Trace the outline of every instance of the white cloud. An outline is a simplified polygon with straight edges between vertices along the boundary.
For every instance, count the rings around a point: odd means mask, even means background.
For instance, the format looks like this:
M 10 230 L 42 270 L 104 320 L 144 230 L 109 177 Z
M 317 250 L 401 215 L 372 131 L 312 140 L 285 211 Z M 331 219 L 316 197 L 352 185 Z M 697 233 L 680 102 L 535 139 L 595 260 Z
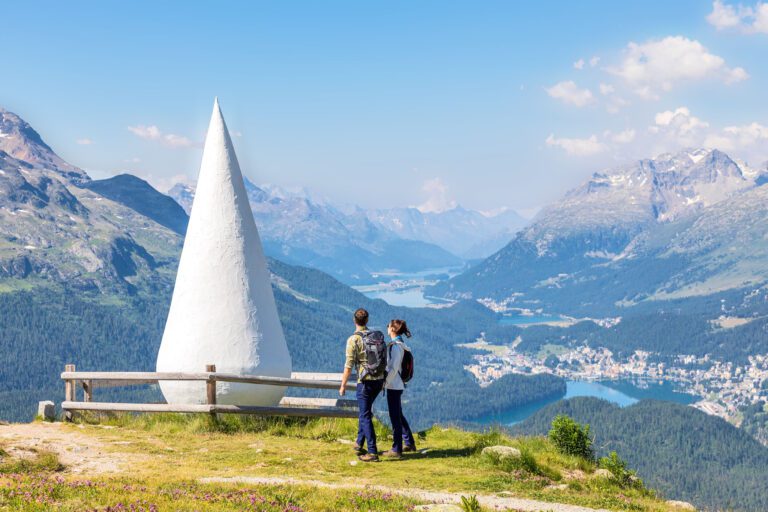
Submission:
M 753 6 L 735 5 L 725 3 L 721 0 L 715 0 L 713 3 L 713 10 L 706 18 L 708 22 L 719 30 L 735 29 L 745 33 L 768 33 L 768 3 L 760 1 Z
M 705 145 L 727 151 L 736 150 L 761 149 L 768 140 L 768 127 L 755 122 L 749 124 L 740 126 L 730 126 L 723 128 L 720 133 L 710 133 L 705 140 Z
M 622 78 L 635 93 L 646 98 L 657 98 L 660 91 L 668 91 L 681 82 L 709 79 L 719 79 L 728 84 L 748 79 L 748 73 L 741 67 L 729 68 L 722 57 L 712 54 L 698 41 L 679 36 L 670 36 L 659 40 L 651 40 L 643 44 L 629 43 L 624 53 L 624 59 L 619 67 L 608 69 L 611 73 Z
M 457 203 L 453 200 L 449 198 L 448 192 L 448 188 L 440 178 L 425 180 L 422 186 L 422 190 L 427 196 L 425 202 L 416 207 L 423 212 L 442 212 L 456 207 Z
M 590 58 L 589 63 L 590 67 L 595 67 L 599 64 L 600 60 L 600 57 L 596 56 L 594 56 Z
M 672 111 L 665 111 L 656 114 L 654 119 L 657 126 L 662 127 L 671 127 L 675 128 L 682 133 L 689 133 L 697 129 L 709 127 L 709 124 L 692 115 L 687 107 L 680 107 Z
M 680 107 L 672 111 L 666 111 L 655 114 L 655 125 L 648 128 L 650 133 L 657 135 L 662 139 L 682 147 L 703 145 L 705 138 L 705 130 L 709 127 L 708 123 L 693 115 L 687 107 Z
M 606 97 L 605 106 L 607 112 L 613 114 L 618 113 L 621 109 L 630 103 L 616 94 L 615 95 L 616 89 L 613 84 L 601 83 L 599 85 L 599 90 L 600 94 Z
M 607 137 L 610 137 L 610 140 L 618 144 L 626 144 L 632 142 L 635 138 L 636 134 L 635 130 L 630 128 L 617 133 L 613 133 L 609 131 L 605 133 Z
M 586 139 L 572 138 L 556 138 L 554 134 L 550 134 L 545 141 L 548 146 L 558 147 L 562 149 L 568 154 L 574 156 L 591 156 L 602 152 L 606 150 L 607 146 L 601 142 L 593 135 Z
M 550 97 L 563 101 L 564 103 L 573 105 L 578 107 L 582 107 L 594 101 L 593 93 L 588 89 L 582 89 L 577 86 L 575 82 L 571 81 L 564 81 L 546 89 L 546 91 Z
M 573 65 L 574 69 L 581 70 L 584 68 L 585 63 L 584 59 L 580 59 L 573 63 Z
M 163 133 L 157 126 L 153 125 L 146 126 L 144 125 L 140 125 L 136 126 L 128 126 L 128 130 L 138 137 L 148 140 L 158 141 L 167 146 L 176 148 L 181 147 L 190 147 L 194 145 L 192 141 L 186 137 L 180 135 L 169 133 Z
M 749 78 L 749 75 L 746 70 L 740 67 L 736 67 L 727 71 L 725 77 L 725 83 L 729 85 L 735 83 L 743 81 Z
M 733 143 L 734 147 L 747 147 L 761 142 L 768 141 L 768 127 L 762 125 L 756 122 L 752 122 L 751 124 L 740 126 L 729 126 L 723 129 L 723 132 L 730 138 Z
M 752 31 L 762 33 L 768 34 L 768 3 L 760 3 L 755 9 L 754 21 L 752 25 Z
M 745 157 L 759 159 L 765 158 L 765 146 L 768 141 L 768 127 L 757 122 L 736 126 L 727 126 L 721 129 L 712 127 L 709 123 L 693 115 L 687 107 L 680 107 L 676 109 L 657 113 L 654 118 L 655 124 L 649 127 L 650 142 L 664 146 L 666 150 L 677 150 L 684 147 L 703 147 L 714 148 L 724 151 L 737 151 L 739 157 Z
M 712 133 L 714 134 L 708 134 L 704 140 L 703 146 L 709 148 L 713 148 L 718 149 L 722 151 L 730 151 L 734 149 L 733 141 L 729 137 Z
M 719 30 L 741 26 L 741 19 L 734 6 L 725 4 L 719 0 L 715 0 L 713 3 L 713 10 L 706 18 L 708 22 Z
M 158 127 L 153 125 L 149 126 L 140 125 L 138 126 L 129 126 L 128 129 L 130 131 L 140 138 L 149 139 L 158 139 L 161 137 L 161 133 Z
M 610 85 L 611 84 L 600 83 L 599 86 L 599 90 L 602 95 L 607 95 L 611 94 L 616 91 L 615 90 L 614 86 Z
M 76 142 L 79 145 L 90 145 L 94 143 L 94 142 L 92 139 L 88 138 L 79 138 L 81 139 L 77 139 Z

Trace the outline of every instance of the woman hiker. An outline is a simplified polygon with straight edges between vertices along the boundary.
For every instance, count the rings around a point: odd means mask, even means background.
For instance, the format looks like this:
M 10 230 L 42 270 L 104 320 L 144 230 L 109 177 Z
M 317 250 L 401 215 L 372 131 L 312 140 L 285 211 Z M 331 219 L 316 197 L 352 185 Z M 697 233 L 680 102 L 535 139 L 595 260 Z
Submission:
M 392 319 L 388 326 L 388 333 L 392 340 L 388 348 L 387 372 L 384 384 L 390 420 L 392 426 L 393 444 L 392 448 L 381 455 L 397 459 L 401 458 L 403 452 L 416 451 L 415 440 L 413 434 L 403 413 L 401 399 L 405 386 L 400 374 L 405 351 L 411 351 L 404 342 L 403 336 L 410 338 L 411 334 L 404 320 Z

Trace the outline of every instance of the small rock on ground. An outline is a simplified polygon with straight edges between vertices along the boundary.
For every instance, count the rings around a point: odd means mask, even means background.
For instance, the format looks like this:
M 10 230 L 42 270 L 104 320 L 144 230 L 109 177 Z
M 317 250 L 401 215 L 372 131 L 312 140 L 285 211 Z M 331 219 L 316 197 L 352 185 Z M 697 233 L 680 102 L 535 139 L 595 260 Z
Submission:
M 513 447 L 505 446 L 497 445 L 499 446 L 492 446 L 486 447 L 481 451 L 482 455 L 495 455 L 502 459 L 505 458 L 521 458 L 521 451 L 518 449 Z
M 668 500 L 666 503 L 671 506 L 677 508 L 681 510 L 696 511 L 696 507 L 690 503 L 682 501 L 672 500 Z
M 462 512 L 463 509 L 457 505 L 451 504 L 430 504 L 424 505 L 417 506 L 412 510 L 417 511 L 443 512 Z

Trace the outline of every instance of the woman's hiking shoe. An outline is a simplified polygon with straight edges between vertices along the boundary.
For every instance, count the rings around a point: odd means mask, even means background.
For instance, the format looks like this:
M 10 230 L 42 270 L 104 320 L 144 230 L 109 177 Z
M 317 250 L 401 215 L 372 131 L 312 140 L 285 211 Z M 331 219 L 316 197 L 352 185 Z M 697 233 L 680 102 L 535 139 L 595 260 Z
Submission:
M 365 449 L 356 443 L 353 446 L 353 450 L 355 454 L 359 456 L 364 454 L 366 453 Z
M 415 446 L 413 445 L 405 445 L 403 448 L 403 452 L 415 452 L 417 451 Z
M 397 460 L 402 458 L 402 454 L 399 452 L 393 450 L 384 451 L 381 455 L 386 458 L 393 459 Z
M 371 453 L 366 453 L 368 454 L 361 455 L 357 458 L 361 461 L 364 462 L 378 462 L 379 458 L 377 454 Z

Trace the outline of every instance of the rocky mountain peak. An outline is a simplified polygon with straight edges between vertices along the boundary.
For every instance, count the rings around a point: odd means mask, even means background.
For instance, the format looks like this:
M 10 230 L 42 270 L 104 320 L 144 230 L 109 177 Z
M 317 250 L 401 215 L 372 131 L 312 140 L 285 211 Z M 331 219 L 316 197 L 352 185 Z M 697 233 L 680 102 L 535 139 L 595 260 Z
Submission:
M 60 157 L 44 142 L 42 138 L 29 124 L 16 114 L 0 107 L 0 150 L 18 160 L 26 162 L 37 167 L 53 171 L 61 175 L 70 182 L 77 185 L 81 185 L 90 181 L 90 177 L 82 170 L 66 162 Z
M 583 205 L 584 201 L 614 204 L 633 204 L 650 213 L 656 221 L 666 222 L 697 212 L 703 207 L 719 202 L 742 190 L 755 186 L 758 174 L 743 163 L 739 163 L 720 150 L 703 148 L 688 148 L 678 152 L 662 154 L 652 159 L 644 159 L 625 166 L 595 173 L 586 183 L 566 194 L 565 201 Z

